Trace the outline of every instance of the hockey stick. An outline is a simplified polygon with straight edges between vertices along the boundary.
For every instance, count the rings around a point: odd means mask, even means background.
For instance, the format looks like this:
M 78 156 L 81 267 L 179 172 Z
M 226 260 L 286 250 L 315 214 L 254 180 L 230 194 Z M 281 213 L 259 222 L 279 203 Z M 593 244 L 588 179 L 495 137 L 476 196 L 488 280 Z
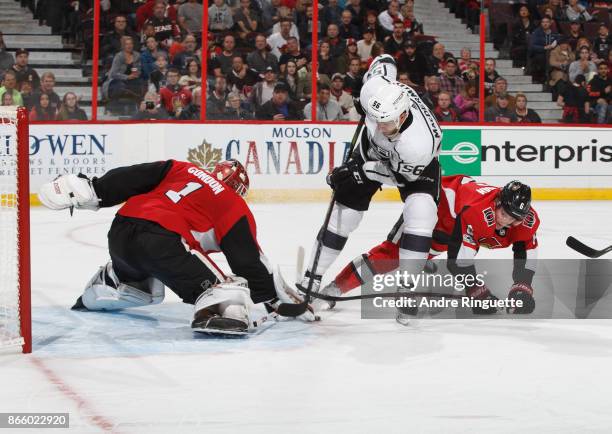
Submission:
M 282 303 L 278 306 L 277 311 L 282 316 L 296 317 L 302 315 L 308 308 L 309 303 L 315 276 L 322 250 L 323 245 L 321 240 L 325 229 L 322 229 L 317 236 L 317 247 L 311 270 L 311 278 L 304 293 L 304 302 L 294 304 L 288 303 Z M 354 149 L 358 138 L 365 122 L 365 115 L 362 115 L 356 129 L 348 152 L 343 160 L 342 164 L 346 163 Z M 335 191 L 332 195 L 324 221 L 322 228 L 327 228 L 328 226 L 335 203 Z
M 590 258 L 596 258 L 600 257 L 609 252 L 612 251 L 612 245 L 605 248 L 601 250 L 596 250 L 586 245 L 578 240 L 572 236 L 569 236 L 566 241 L 566 245 L 572 249 Z

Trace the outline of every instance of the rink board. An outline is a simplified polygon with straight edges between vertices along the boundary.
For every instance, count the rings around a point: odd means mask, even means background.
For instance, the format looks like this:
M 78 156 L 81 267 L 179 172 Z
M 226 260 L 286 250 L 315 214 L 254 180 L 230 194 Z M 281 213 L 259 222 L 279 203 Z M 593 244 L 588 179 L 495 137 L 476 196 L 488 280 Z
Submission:
M 248 200 L 273 202 L 324 201 L 331 195 L 324 178 L 330 169 L 340 164 L 349 149 L 355 126 L 351 124 L 188 124 L 107 124 L 31 125 L 30 132 L 31 193 L 35 193 L 42 184 L 61 174 L 82 172 L 89 176 L 101 176 L 113 167 L 166 159 L 188 160 L 210 170 L 221 159 L 236 158 L 245 164 L 250 176 L 252 189 Z M 498 127 L 454 127 L 445 127 L 440 159 L 444 175 L 463 174 L 476 176 L 483 181 L 498 185 L 517 178 L 531 185 L 536 199 L 548 200 L 612 199 L 612 128 Z M 376 196 L 377 200 L 396 200 L 399 196 L 394 188 L 384 189 Z M 13 169 L 6 158 L 0 161 L 0 176 L 11 176 Z M 9 133 L 0 131 L 0 141 L 13 140 Z M 9 147 L 0 147 L 0 156 Z

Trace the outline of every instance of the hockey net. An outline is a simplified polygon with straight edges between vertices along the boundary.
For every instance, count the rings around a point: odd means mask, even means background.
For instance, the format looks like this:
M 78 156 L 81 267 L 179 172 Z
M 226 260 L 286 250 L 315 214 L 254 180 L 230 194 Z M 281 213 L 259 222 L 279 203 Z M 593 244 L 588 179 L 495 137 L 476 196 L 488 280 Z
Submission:
M 24 108 L 1 106 L 0 111 L 0 350 L 6 347 L 22 345 L 23 352 L 31 352 L 30 282 L 29 221 L 29 157 L 27 113 Z

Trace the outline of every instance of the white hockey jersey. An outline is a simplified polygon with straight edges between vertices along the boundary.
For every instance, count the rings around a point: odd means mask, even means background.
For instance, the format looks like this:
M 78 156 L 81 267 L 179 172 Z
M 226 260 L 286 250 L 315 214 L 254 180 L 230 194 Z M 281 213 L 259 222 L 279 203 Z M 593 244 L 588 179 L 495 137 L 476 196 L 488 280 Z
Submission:
M 367 138 L 369 143 L 360 143 L 361 155 L 366 162 L 363 170 L 370 179 L 387 184 L 396 185 L 401 181 L 390 173 L 392 171 L 408 181 L 416 181 L 424 170 L 439 153 L 442 136 L 442 131 L 434 115 L 411 87 L 396 81 L 397 70 L 393 64 L 380 62 L 378 57 L 372 64 L 369 70 L 364 77 L 364 82 L 360 94 L 361 105 L 366 109 L 368 101 L 390 83 L 400 86 L 407 92 L 411 100 L 410 115 L 401 127 L 399 134 L 389 140 L 377 127 L 375 120 L 366 115 L 365 123 L 367 130 Z

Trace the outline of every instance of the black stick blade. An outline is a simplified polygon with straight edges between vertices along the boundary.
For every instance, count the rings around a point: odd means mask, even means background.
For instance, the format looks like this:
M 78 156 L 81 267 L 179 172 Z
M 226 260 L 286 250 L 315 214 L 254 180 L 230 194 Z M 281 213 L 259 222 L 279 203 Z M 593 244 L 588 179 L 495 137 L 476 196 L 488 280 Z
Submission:
M 608 246 L 607 248 L 600 250 L 596 250 L 586 245 L 578 240 L 572 236 L 569 236 L 566 241 L 566 245 L 572 249 L 590 258 L 597 258 L 611 251 L 612 251 L 612 246 Z

